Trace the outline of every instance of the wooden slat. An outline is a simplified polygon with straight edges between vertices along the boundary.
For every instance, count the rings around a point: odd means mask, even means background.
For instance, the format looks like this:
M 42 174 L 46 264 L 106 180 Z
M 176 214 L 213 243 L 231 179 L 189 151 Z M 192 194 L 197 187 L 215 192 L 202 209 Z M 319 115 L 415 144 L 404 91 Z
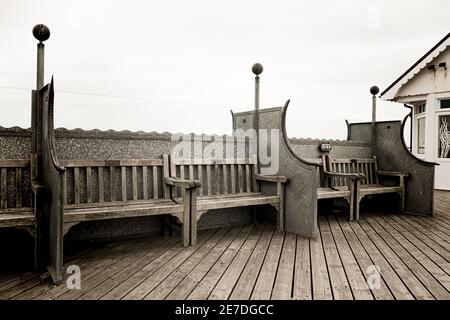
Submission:
M 21 208 L 22 206 L 22 168 L 16 168 L 15 171 L 15 190 L 16 204 L 16 208 Z
M 163 179 L 170 176 L 170 163 L 169 156 L 166 154 L 164 154 L 163 157 Z M 163 183 L 162 182 L 163 187 L 164 197 L 165 199 L 169 199 L 170 197 L 170 188 L 167 184 Z
M 157 166 L 162 166 L 163 164 L 162 159 L 126 159 L 122 160 L 61 160 L 60 162 L 62 166 L 67 167 L 124 167 L 141 166 L 145 165 L 150 166 L 156 165 Z
M 230 169 L 231 187 L 231 193 L 236 193 L 236 169 L 234 164 L 230 165 Z
M 122 201 L 127 201 L 127 189 L 126 172 L 126 167 L 122 166 L 121 166 L 121 187 Z
M 200 196 L 203 195 L 203 166 L 201 165 L 197 165 L 197 175 L 198 179 L 201 183 L 200 187 L 199 188 L 198 193 Z
M 16 160 L 15 159 L 13 160 L 0 160 L 0 168 L 25 168 L 30 166 L 30 160 L 24 160 L 20 159 Z
M 5 168 L 1 168 L 0 179 L 0 208 L 7 208 L 7 169 Z
M 143 196 L 143 200 L 147 200 L 148 198 L 148 167 L 146 166 L 142 166 L 142 180 Z
M 132 197 L 134 201 L 138 200 L 137 181 L 137 170 L 136 166 L 133 166 L 132 169 Z
M 152 174 L 153 192 L 153 197 L 154 199 L 158 199 L 158 192 L 159 194 L 158 185 L 158 168 L 157 166 L 153 166 L 152 169 Z
M 80 168 L 76 167 L 74 169 L 74 202 L 75 204 L 79 204 L 80 202 L 80 176 L 79 169 Z
M 109 169 L 110 175 L 110 200 L 111 202 L 115 201 L 115 184 L 114 179 L 115 181 L 114 174 L 114 167 L 110 167 Z
M 214 166 L 214 176 L 216 184 L 215 190 L 215 194 L 221 194 L 221 184 L 220 171 L 219 166 L 220 165 L 216 164 Z
M 63 191 L 62 189 L 63 195 L 63 204 L 65 207 L 68 203 L 68 198 L 67 191 L 68 193 L 67 182 L 68 184 L 67 177 L 67 170 L 65 170 L 63 174 Z
M 228 194 L 228 164 L 227 166 L 226 164 L 222 166 L 223 174 L 223 182 L 224 194 Z
M 92 180 L 91 167 L 86 167 L 86 195 L 87 203 L 92 203 Z
M 207 181 L 208 188 L 207 191 L 207 195 L 211 195 L 212 193 L 212 180 L 211 165 L 207 165 L 206 167 Z
M 100 204 L 104 203 L 104 192 L 105 194 L 104 187 L 104 180 L 103 167 L 98 167 L 98 190 L 99 202 Z
M 246 192 L 251 192 L 251 174 L 250 167 L 247 163 L 245 166 L 246 188 Z
M 243 185 L 244 182 L 242 181 L 245 181 L 245 177 L 243 175 L 243 170 L 242 165 L 238 165 L 238 183 L 239 193 L 243 193 L 244 192 Z

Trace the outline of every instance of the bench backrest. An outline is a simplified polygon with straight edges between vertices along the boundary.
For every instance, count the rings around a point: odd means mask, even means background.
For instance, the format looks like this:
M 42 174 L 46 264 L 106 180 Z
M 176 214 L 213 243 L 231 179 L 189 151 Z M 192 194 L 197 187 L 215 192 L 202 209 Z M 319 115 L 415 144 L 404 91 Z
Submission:
M 188 160 L 171 158 L 170 165 L 170 173 L 172 177 L 176 177 L 184 179 L 199 180 L 202 186 L 198 189 L 198 196 L 215 195 L 220 195 L 242 193 L 259 192 L 254 176 L 256 168 L 254 159 L 240 159 L 236 158 L 216 160 L 212 159 L 190 159 Z M 181 196 L 181 192 L 180 188 L 174 188 L 173 197 L 177 197 Z
M 143 160 L 65 160 L 60 163 L 67 169 L 64 178 L 65 193 L 64 202 L 65 206 L 77 206 L 81 204 L 96 204 L 100 205 L 126 201 L 144 201 L 170 198 L 169 190 L 163 182 L 165 174 L 167 177 L 169 167 L 167 162 L 162 159 L 147 159 Z
M 2 209 L 11 209 L 32 208 L 32 202 L 33 194 L 31 189 L 30 174 L 30 160 L 0 160 L 0 214 L 2 213 Z
M 378 177 L 376 173 L 378 171 L 376 157 L 370 158 L 358 158 L 354 159 L 346 158 L 333 158 L 329 156 L 323 156 L 323 164 L 325 169 L 330 172 L 341 173 L 361 173 L 366 176 L 361 180 L 361 185 L 378 185 Z M 333 186 L 337 187 L 341 186 L 345 186 L 348 184 L 347 179 L 338 177 L 333 177 L 329 183 Z

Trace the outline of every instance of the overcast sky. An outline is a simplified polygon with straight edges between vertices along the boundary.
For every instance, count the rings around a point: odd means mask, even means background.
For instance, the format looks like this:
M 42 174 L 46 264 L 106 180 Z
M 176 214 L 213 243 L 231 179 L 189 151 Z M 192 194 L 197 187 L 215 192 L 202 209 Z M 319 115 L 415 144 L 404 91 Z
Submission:
M 55 122 L 58 127 L 76 128 L 184 132 L 229 133 L 231 129 L 230 111 L 244 111 L 253 108 L 254 80 L 250 67 L 255 62 L 261 62 L 265 68 L 261 78 L 261 107 L 282 106 L 287 99 L 292 99 L 288 116 L 288 135 L 297 137 L 346 138 L 345 119 L 369 121 L 371 110 L 369 87 L 375 84 L 384 89 L 436 43 L 450 31 L 450 4 L 449 0 L 409 1 L 292 1 L 223 1 L 201 0 L 179 1 L 17 1 L 0 0 L 0 125 L 30 127 L 30 91 L 35 85 L 36 41 L 30 32 L 35 24 L 44 23 L 51 29 L 51 37 L 46 43 L 46 83 L 55 75 Z M 401 119 L 407 110 L 397 103 L 379 102 L 379 119 Z

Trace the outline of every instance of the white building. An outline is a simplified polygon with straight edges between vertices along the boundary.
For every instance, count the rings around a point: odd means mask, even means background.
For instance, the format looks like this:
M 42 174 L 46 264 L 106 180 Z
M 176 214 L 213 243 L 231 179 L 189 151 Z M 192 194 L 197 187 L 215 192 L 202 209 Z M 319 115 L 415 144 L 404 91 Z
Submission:
M 381 94 L 381 99 L 402 103 L 411 107 L 412 111 L 412 153 L 418 157 L 427 161 L 438 163 L 435 172 L 435 189 L 450 190 L 450 77 L 449 73 L 450 63 L 450 33 L 449 33 L 385 90 Z

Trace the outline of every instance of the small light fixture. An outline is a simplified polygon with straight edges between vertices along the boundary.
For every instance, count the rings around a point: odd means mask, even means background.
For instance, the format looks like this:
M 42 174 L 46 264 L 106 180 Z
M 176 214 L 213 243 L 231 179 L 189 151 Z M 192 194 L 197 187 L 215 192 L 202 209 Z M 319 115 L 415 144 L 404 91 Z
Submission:
M 445 68 L 443 69 L 447 70 L 446 62 L 441 62 L 441 64 L 440 62 L 438 66 L 441 68 Z
M 434 64 L 432 65 L 427 66 L 427 69 L 430 71 L 436 71 L 435 65 Z
M 331 152 L 332 148 L 332 146 L 330 142 L 323 142 L 319 147 L 320 151 L 323 153 L 327 153 Z

